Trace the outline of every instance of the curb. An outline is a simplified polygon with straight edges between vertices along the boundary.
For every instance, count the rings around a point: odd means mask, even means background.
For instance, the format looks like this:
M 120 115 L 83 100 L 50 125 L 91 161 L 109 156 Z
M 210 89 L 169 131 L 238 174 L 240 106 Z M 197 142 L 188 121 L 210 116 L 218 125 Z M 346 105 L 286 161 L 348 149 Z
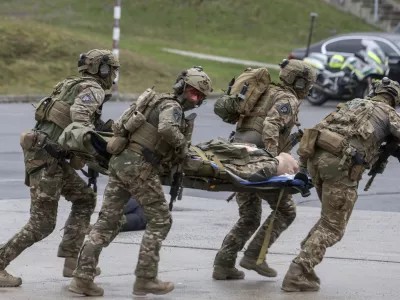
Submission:
M 43 98 L 48 96 L 49 95 L 35 94 L 33 95 L 29 94 L 27 95 L 0 95 L 0 104 L 24 103 L 36 103 L 42 99 Z M 129 102 L 136 101 L 140 94 L 125 94 L 115 93 L 109 101 L 112 102 Z M 223 94 L 212 94 L 206 99 L 209 100 L 214 100 L 222 95 Z

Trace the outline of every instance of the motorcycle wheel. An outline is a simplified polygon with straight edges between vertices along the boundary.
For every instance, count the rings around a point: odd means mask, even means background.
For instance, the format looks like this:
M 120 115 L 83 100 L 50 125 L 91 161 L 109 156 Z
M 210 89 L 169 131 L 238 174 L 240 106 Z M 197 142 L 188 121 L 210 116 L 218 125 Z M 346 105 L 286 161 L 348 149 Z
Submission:
M 324 104 L 324 103 L 328 101 L 328 96 L 321 92 L 316 90 L 312 90 L 310 95 L 308 96 L 306 96 L 306 98 L 311 105 L 316 106 L 320 106 Z

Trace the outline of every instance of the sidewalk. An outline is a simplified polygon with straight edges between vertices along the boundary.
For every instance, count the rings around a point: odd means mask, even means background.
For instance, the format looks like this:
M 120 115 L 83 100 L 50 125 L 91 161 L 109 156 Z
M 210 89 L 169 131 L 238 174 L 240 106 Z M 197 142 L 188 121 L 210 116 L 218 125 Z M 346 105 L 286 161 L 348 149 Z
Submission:
M 400 289 L 400 243 L 398 238 L 400 226 L 400 214 L 387 212 L 354 211 L 345 236 L 341 242 L 327 251 L 326 257 L 316 270 L 322 281 L 321 291 L 315 293 L 285 293 L 280 290 L 283 277 L 293 257 L 297 254 L 301 240 L 319 217 L 319 208 L 299 207 L 297 218 L 293 224 L 271 249 L 268 261 L 279 273 L 277 278 L 268 279 L 246 270 L 246 279 L 239 281 L 215 281 L 211 279 L 213 259 L 225 235 L 237 219 L 237 206 L 233 201 L 229 204 L 224 201 L 202 198 L 186 197 L 181 201 L 176 203 L 173 213 L 173 226 L 161 252 L 160 278 L 174 281 L 176 288 L 172 293 L 158 298 L 165 299 L 217 299 L 221 300 L 258 299 L 289 299 L 293 300 L 308 299 L 399 299 Z M 57 247 L 61 239 L 61 229 L 68 214 L 70 204 L 61 199 L 57 227 L 51 236 L 28 249 L 9 266 L 8 271 L 23 278 L 23 285 L 18 288 L 0 288 L 0 299 L 29 299 L 33 300 L 46 299 L 75 299 L 80 296 L 68 292 L 67 285 L 71 280 L 61 277 L 63 260 L 56 257 Z M 102 252 L 100 263 L 103 272 L 96 281 L 105 289 L 105 296 L 91 299 L 135 299 L 131 294 L 134 270 L 141 238 L 143 231 L 121 233 L 111 245 Z M 5 241 L 29 219 L 29 198 L 20 200 L 5 200 L 0 202 L 0 216 L 2 227 L 0 231 L 0 243 Z M 269 211 L 268 206 L 264 205 L 264 220 Z M 102 197 L 99 197 L 99 202 L 93 221 L 97 218 L 97 214 Z

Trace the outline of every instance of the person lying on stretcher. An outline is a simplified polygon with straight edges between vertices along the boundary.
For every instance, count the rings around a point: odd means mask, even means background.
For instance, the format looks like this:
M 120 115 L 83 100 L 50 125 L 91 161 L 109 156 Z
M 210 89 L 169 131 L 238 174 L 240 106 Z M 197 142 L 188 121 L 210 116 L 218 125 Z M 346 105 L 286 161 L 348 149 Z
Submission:
M 273 157 L 266 150 L 257 148 L 255 145 L 242 143 L 231 143 L 222 139 L 214 139 L 207 142 L 198 144 L 190 147 L 188 157 L 185 161 L 183 166 L 183 170 L 186 176 L 210 177 L 222 179 L 228 179 L 227 170 L 243 179 L 254 182 L 265 180 L 273 176 L 284 175 L 286 174 L 291 175 L 296 174 L 299 170 L 298 162 L 289 154 L 285 153 L 281 153 L 277 157 Z

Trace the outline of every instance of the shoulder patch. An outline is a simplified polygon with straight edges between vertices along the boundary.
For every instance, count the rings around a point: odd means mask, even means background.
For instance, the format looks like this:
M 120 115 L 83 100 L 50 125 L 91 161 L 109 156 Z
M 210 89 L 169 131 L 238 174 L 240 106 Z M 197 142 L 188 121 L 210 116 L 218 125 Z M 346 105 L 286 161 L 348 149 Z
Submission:
M 182 117 L 182 113 L 178 108 L 174 108 L 173 111 L 173 117 L 176 122 L 180 122 Z
M 286 115 L 290 114 L 292 110 L 291 109 L 291 105 L 288 103 L 284 103 L 286 104 L 282 104 L 278 106 L 278 110 L 280 114 Z
M 90 94 L 87 94 L 83 95 L 81 99 L 82 101 L 82 102 L 86 103 L 90 103 L 93 99 L 93 96 Z

